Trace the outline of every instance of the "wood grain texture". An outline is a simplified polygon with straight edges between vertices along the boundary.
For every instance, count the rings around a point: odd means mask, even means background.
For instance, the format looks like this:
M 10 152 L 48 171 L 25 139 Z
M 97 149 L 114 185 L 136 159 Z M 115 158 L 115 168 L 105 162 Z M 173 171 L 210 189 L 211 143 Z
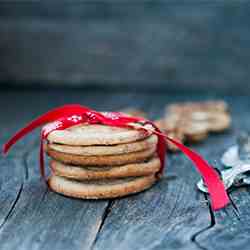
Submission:
M 202 90 L 207 92 L 210 85 L 210 91 L 238 92 L 249 91 L 250 87 L 245 83 L 249 81 L 249 46 L 250 36 L 249 25 L 250 7 L 247 1 L 214 1 L 209 3 L 205 1 L 195 1 L 191 3 L 159 1 L 149 3 L 141 2 L 136 3 L 107 1 L 96 3 L 81 3 L 69 4 L 56 2 L 52 3 L 28 4 L 1 4 L 0 17 L 0 52 L 1 56 L 0 71 L 0 81 L 4 84 L 30 84 L 34 86 L 38 84 L 50 85 L 89 86 L 99 86 L 121 88 L 142 86 L 149 89 L 187 91 Z
M 4 158 L 1 153 L 0 158 L 1 173 L 0 178 L 0 232 L 11 216 L 19 199 L 23 189 L 24 184 L 27 174 L 27 158 L 29 150 L 31 150 L 34 145 L 33 144 L 34 136 L 33 139 L 29 137 L 25 139 L 21 142 L 17 144 L 9 154 L 8 158 Z M 3 144 L 14 130 L 17 124 L 14 125 L 14 118 L 16 117 L 14 112 L 5 112 L 4 107 L 6 107 L 3 102 L 8 100 L 1 94 L 1 114 L 2 112 L 0 127 L 0 145 L 2 146 Z
M 21 155 L 21 151 L 15 148 L 20 156 L 20 161 L 14 161 L 16 156 L 15 151 L 6 159 L 1 159 L 2 172 L 1 185 L 1 201 L 4 202 L 0 219 L 2 223 L 0 233 L 1 249 L 90 249 L 92 243 L 95 239 L 100 225 L 102 221 L 102 217 L 107 205 L 107 201 L 96 201 L 92 202 L 66 198 L 49 191 L 43 181 L 39 178 L 38 165 L 38 140 L 34 138 L 38 134 L 34 134 L 30 142 L 21 147 L 26 151 L 25 155 Z M 25 113 L 29 112 L 29 118 L 19 120 L 20 124 L 31 119 L 34 113 L 38 115 L 40 109 L 36 110 L 39 98 L 34 99 L 35 104 L 32 107 L 29 102 L 32 100 L 32 93 L 25 93 L 22 95 L 6 93 L 6 96 L 2 95 L 1 101 L 6 103 L 9 99 L 15 99 L 16 103 L 12 102 L 12 108 L 18 109 L 17 103 L 21 101 L 23 104 L 22 108 L 26 108 Z M 50 96 L 45 94 L 41 94 L 44 103 L 41 108 L 46 110 L 51 105 L 53 105 L 54 99 L 46 100 Z M 12 116 L 11 119 L 6 116 L 6 120 L 10 122 L 17 122 L 16 116 Z M 36 146 L 30 143 L 36 141 Z M 2 114 L 5 106 L 1 106 L 2 110 Z M 9 167 L 13 172 L 8 171 Z M 13 164 L 8 164 L 12 160 Z M 23 110 L 20 110 L 20 116 Z M 19 173 L 22 169 L 22 174 Z
M 226 210 L 211 214 L 206 204 L 204 196 L 196 191 L 195 184 L 199 177 L 191 163 L 181 154 L 169 155 L 167 161 L 166 176 L 151 189 L 143 193 L 122 199 L 117 199 L 110 201 L 83 201 L 64 197 L 49 191 L 39 177 L 38 168 L 38 130 L 35 133 L 16 145 L 8 157 L 0 159 L 1 170 L 0 181 L 0 249 L 54 249 L 59 250 L 70 249 L 74 250 L 83 249 L 216 249 L 234 249 L 239 247 L 243 250 L 247 250 L 249 246 L 249 188 L 243 188 L 232 193 L 232 197 L 239 211 L 242 220 L 238 220 L 230 205 Z M 27 121 L 50 108 L 67 103 L 79 103 L 91 106 L 99 110 L 117 110 L 129 106 L 143 108 L 149 115 L 151 119 L 158 118 L 163 112 L 165 104 L 176 101 L 213 99 L 223 97 L 216 94 L 210 95 L 180 95 L 129 93 L 114 92 L 106 93 L 95 91 L 53 89 L 49 91 L 5 91 L 0 93 L 0 112 L 6 116 L 1 116 L 1 134 L 0 139 L 1 143 L 12 133 Z M 193 147 L 209 160 L 218 160 L 226 148 L 234 143 L 238 131 L 249 127 L 248 111 L 250 107 L 249 97 L 236 96 L 232 97 L 224 96 L 225 100 L 229 102 L 233 116 L 233 128 L 226 133 L 210 136 L 208 140 Z M 6 112 L 6 103 L 8 103 L 8 112 Z
M 67 198 L 49 191 L 44 183 L 39 177 L 38 164 L 38 130 L 34 134 L 16 145 L 14 149 L 6 159 L 1 158 L 1 192 L 0 196 L 2 203 L 0 209 L 0 240 L 1 242 L 0 249 L 71 249 L 75 250 L 80 249 L 90 249 L 92 244 L 96 240 L 96 235 L 102 223 L 108 203 L 107 201 L 86 201 Z M 91 106 L 100 110 L 119 109 L 127 105 L 127 102 L 132 100 L 133 95 L 127 94 L 120 96 L 116 94 L 110 94 L 106 98 L 102 98 L 102 93 L 94 93 L 74 91 L 44 91 L 37 93 L 30 91 L 23 92 L 17 91 L 7 91 L 0 93 L 0 104 L 2 116 L 1 131 L 5 131 L 1 142 L 6 140 L 16 129 L 21 127 L 28 121 L 32 119 L 49 108 L 67 103 L 80 103 Z M 8 105 L 8 113 L 5 112 L 6 102 Z M 19 161 L 14 159 L 19 156 Z
M 223 210 L 215 213 L 214 217 L 215 221 L 215 225 L 210 229 L 203 233 L 198 239 L 201 243 L 202 246 L 208 249 L 227 249 L 232 250 L 236 248 L 246 249 L 250 242 L 249 238 L 250 228 L 250 217 L 249 213 L 250 201 L 250 188 L 246 187 L 231 191 L 231 197 L 236 206 L 238 210 L 239 219 L 232 206 L 230 206 Z M 234 120 L 234 128 L 235 132 L 233 137 L 227 137 L 222 140 L 216 140 L 216 144 L 218 148 L 222 148 L 228 145 L 234 144 L 235 139 L 235 135 L 237 135 L 237 131 L 244 129 L 244 130 L 249 131 L 250 121 L 248 116 L 249 112 L 250 103 L 248 99 L 242 98 L 236 99 L 230 99 Z
M 165 169 L 165 177 L 152 188 L 148 191 L 135 196 L 124 199 L 114 201 L 102 227 L 95 244 L 94 249 L 116 249 L 118 245 L 120 249 L 199 249 L 199 245 L 196 241 L 195 235 L 210 225 L 210 214 L 205 203 L 204 196 L 196 192 L 195 184 L 199 178 L 191 164 L 183 155 L 169 155 L 167 162 L 167 166 Z M 157 103 L 151 104 L 148 110 L 152 118 L 156 118 L 164 104 L 169 101 L 167 97 L 165 98 L 157 98 Z M 204 147 L 202 151 L 207 158 L 211 158 L 211 153 L 208 147 Z M 152 96 L 147 96 L 146 100 L 150 103 Z

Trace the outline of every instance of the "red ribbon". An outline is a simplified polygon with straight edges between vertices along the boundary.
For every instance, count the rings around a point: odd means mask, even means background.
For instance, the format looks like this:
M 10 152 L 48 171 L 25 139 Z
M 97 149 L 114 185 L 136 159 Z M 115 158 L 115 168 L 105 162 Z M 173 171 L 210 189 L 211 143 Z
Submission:
M 148 132 L 156 134 L 158 137 L 157 153 L 161 161 L 161 168 L 160 173 L 162 173 L 164 167 L 166 147 L 166 139 L 174 144 L 192 161 L 203 178 L 205 183 L 206 184 L 211 198 L 211 202 L 213 210 L 217 210 L 223 208 L 230 202 L 224 186 L 217 172 L 198 154 L 182 144 L 162 133 L 154 123 L 143 118 L 135 117 L 131 117 L 118 112 L 111 112 L 101 113 L 77 104 L 72 104 L 53 109 L 34 120 L 15 134 L 3 147 L 3 153 L 6 154 L 11 147 L 13 145 L 24 136 L 36 128 L 45 125 L 41 132 L 40 155 L 40 170 L 41 174 L 45 179 L 44 163 L 43 154 L 44 156 L 43 141 L 46 139 L 50 132 L 57 130 L 63 130 L 72 126 L 83 123 L 90 124 L 101 124 L 109 126 L 124 127 L 144 130 L 147 134 Z

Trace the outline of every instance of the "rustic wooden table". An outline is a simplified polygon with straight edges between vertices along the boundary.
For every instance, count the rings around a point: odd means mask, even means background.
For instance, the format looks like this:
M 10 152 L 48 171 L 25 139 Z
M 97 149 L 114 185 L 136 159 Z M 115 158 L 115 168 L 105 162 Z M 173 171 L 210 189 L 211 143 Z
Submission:
M 0 181 L 0 249 L 8 250 L 13 249 L 52 249 L 56 250 L 108 249 L 234 249 L 249 250 L 250 218 L 250 213 L 248 209 L 250 205 L 249 193 L 250 189 L 246 187 L 235 190 L 230 195 L 238 210 L 240 218 L 236 217 L 232 205 L 214 214 L 206 203 L 208 198 L 196 190 L 195 183 L 200 179 L 190 161 L 181 154 L 168 155 L 166 171 L 163 179 L 148 191 L 122 199 L 95 201 L 88 201 L 68 198 L 51 192 L 40 178 L 38 168 L 38 154 L 39 130 L 16 145 L 6 158 L 1 156 L 0 161 L 1 170 Z M 28 121 L 50 108 L 67 103 L 79 103 L 90 106 L 99 110 L 116 110 L 124 107 L 131 106 L 142 108 L 147 111 L 151 119 L 159 117 L 163 111 L 164 105 L 170 102 L 188 100 L 201 100 L 213 98 L 223 98 L 230 103 L 233 117 L 233 125 L 231 130 L 223 134 L 210 136 L 208 140 L 193 147 L 211 162 L 218 159 L 227 147 L 233 144 L 239 130 L 248 129 L 250 124 L 249 116 L 250 104 L 250 97 L 236 96 L 198 95 L 185 95 L 148 93 L 100 92 L 77 90 L 28 91 L 20 89 L 16 91 L 0 91 L 0 109 L 1 113 L 0 132 L 1 144 Z

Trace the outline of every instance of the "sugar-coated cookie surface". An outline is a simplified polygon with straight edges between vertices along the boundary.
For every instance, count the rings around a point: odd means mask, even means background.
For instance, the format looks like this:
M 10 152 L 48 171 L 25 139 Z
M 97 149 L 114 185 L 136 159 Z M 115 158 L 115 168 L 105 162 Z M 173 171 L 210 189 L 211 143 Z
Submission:
M 156 179 L 155 175 L 141 177 L 125 178 L 117 180 L 111 180 L 89 181 L 78 181 L 72 180 L 54 175 L 49 177 L 48 183 L 51 189 L 56 192 L 64 195 L 77 198 L 88 199 L 100 199 L 120 197 L 139 192 L 144 190 L 150 187 L 155 183 Z

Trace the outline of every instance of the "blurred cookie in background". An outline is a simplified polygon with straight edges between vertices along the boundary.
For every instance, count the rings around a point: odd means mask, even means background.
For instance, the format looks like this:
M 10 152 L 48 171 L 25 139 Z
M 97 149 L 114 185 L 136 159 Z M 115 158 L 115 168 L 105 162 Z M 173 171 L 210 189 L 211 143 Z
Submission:
M 158 127 L 171 137 L 183 143 L 187 142 L 190 143 L 198 142 L 202 141 L 207 138 L 210 132 L 221 132 L 229 128 L 231 124 L 231 118 L 228 107 L 227 103 L 223 101 L 207 101 L 203 102 L 189 102 L 177 103 L 171 104 L 166 107 L 164 116 L 160 119 L 155 122 Z M 168 142 L 168 149 L 173 152 L 178 150 L 175 146 Z

